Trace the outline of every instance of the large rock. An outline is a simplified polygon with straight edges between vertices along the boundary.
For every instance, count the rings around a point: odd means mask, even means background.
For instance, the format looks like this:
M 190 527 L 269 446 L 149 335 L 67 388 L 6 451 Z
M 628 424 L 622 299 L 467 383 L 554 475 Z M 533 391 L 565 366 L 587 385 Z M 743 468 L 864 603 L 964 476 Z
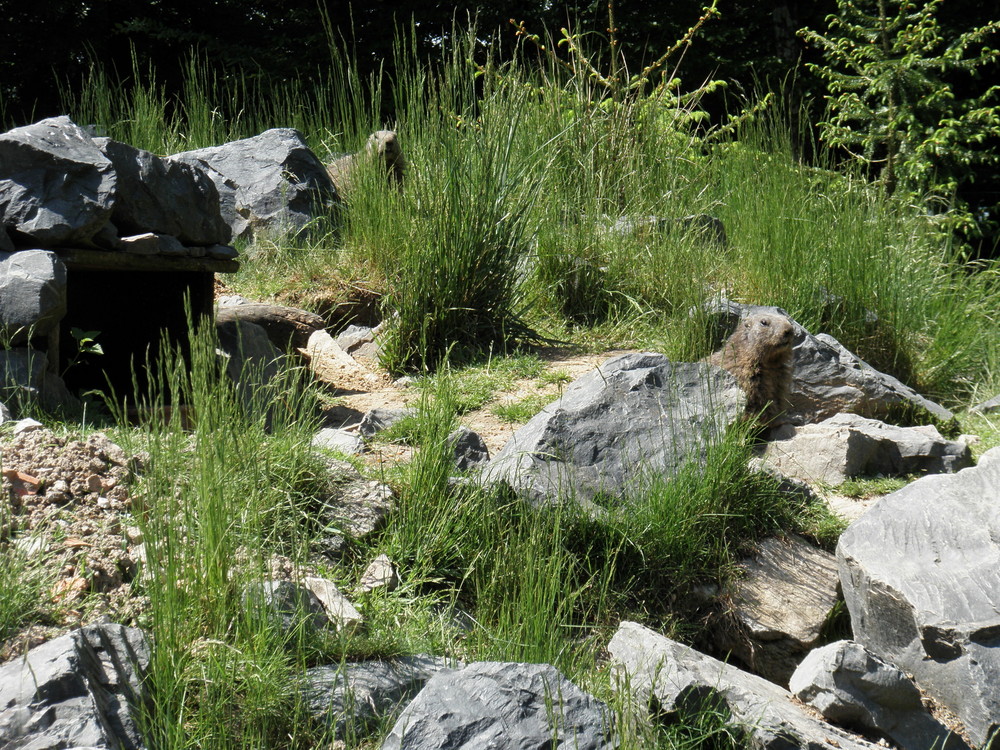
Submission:
M 241 320 L 256 324 L 263 328 L 274 346 L 281 351 L 306 347 L 312 334 L 325 328 L 325 322 L 321 316 L 300 309 L 264 303 L 244 301 L 238 304 L 219 304 L 216 313 L 217 323 Z
M 39 405 L 47 411 L 56 412 L 74 411 L 80 407 L 80 402 L 70 394 L 61 378 L 47 368 L 47 354 L 25 347 L 20 347 L 6 350 L 0 349 L 0 397 L 23 412 L 23 406 L 30 404 Z
M 216 324 L 219 343 L 219 351 L 227 358 L 226 371 L 229 377 L 238 384 L 241 396 L 247 408 L 252 410 L 266 407 L 269 398 L 258 398 L 259 389 L 271 382 L 278 374 L 283 356 L 273 345 L 263 328 L 255 324 L 240 320 L 235 320 Z
M 337 199 L 336 193 L 323 165 L 306 145 L 301 133 L 293 129 L 270 129 L 257 136 L 217 146 L 172 155 L 169 159 L 188 163 L 203 169 L 216 185 L 220 196 L 222 216 L 231 227 L 234 238 L 249 239 L 256 233 L 280 234 L 299 231 L 313 219 L 325 204 Z
M 616 357 L 570 384 L 558 400 L 550 404 L 516 432 L 484 471 L 484 481 L 505 483 L 532 502 L 547 502 L 570 496 L 586 507 L 599 492 L 616 497 L 641 485 L 642 480 L 652 474 L 670 475 L 690 460 L 702 459 L 709 443 L 719 437 L 743 412 L 745 397 L 731 374 L 706 364 L 675 363 L 656 353 L 635 353 Z
M 822 422 L 795 428 L 786 427 L 779 431 L 765 450 L 765 460 L 782 474 L 809 482 L 838 485 L 850 478 L 862 476 L 900 476 L 909 474 L 952 473 L 972 464 L 971 451 L 966 443 L 944 439 L 934 426 L 899 427 L 851 414 L 839 414 Z
M 979 465 L 951 475 L 933 475 L 919 480 L 880 500 L 841 535 L 837 551 L 841 582 L 856 641 L 913 676 L 920 687 L 959 716 L 976 746 L 984 744 L 1000 724 L 1000 485 L 1000 449 L 994 448 L 982 456 Z
M 933 421 L 951 425 L 955 418 L 952 412 L 920 395 L 897 379 L 875 369 L 845 348 L 834 338 L 826 334 L 813 335 L 794 320 L 795 334 L 793 356 L 793 380 L 786 417 L 799 424 L 821 421 L 842 412 L 898 423 L 918 424 Z M 752 314 L 765 313 L 789 316 L 781 307 L 746 305 L 722 299 L 705 304 L 703 310 L 714 323 L 715 336 L 720 342 L 734 330 L 742 318 Z
M 96 139 L 105 156 L 113 163 L 117 178 L 118 193 L 111 218 L 118 230 L 124 235 L 151 232 L 174 236 L 186 245 L 205 246 L 228 243 L 231 238 L 231 229 L 220 213 L 219 191 L 204 171 L 182 161 L 166 159 L 141 149 L 106 138 Z
M 38 249 L 10 253 L 0 252 L 0 338 L 6 346 L 17 345 L 27 342 L 31 337 L 47 335 L 55 329 L 66 312 L 66 267 L 54 252 Z
M 419 655 L 383 661 L 371 661 L 314 667 L 306 670 L 305 696 L 310 713 L 317 723 L 333 731 L 334 737 L 343 739 L 346 735 L 362 736 L 376 729 L 380 721 L 394 714 L 417 694 L 434 674 L 450 666 L 448 661 L 439 657 Z
M 808 544 L 802 537 L 793 536 L 786 539 L 766 538 L 752 556 L 741 562 L 741 575 L 734 582 L 730 598 L 730 617 L 735 627 L 720 629 L 717 639 L 720 648 L 735 654 L 756 673 L 780 685 L 785 685 L 801 659 L 818 643 L 824 626 L 829 619 L 838 600 L 838 577 L 835 556 Z
M 771 682 L 699 653 L 636 623 L 623 621 L 608 646 L 615 675 L 614 687 L 631 691 L 638 705 L 655 707 L 662 719 L 693 717 L 709 708 L 722 707 L 729 711 L 733 720 L 745 729 L 748 747 L 770 750 L 828 750 L 832 747 L 842 750 L 872 750 L 876 746 L 841 729 L 831 726 L 816 718 L 795 701 L 789 692 Z
M 114 624 L 98 624 L 85 627 L 31 649 L 26 655 L 0 666 L 0 747 L 11 749 L 58 750 L 65 748 L 116 748 L 136 750 L 145 746 L 135 722 L 146 696 L 143 683 L 150 659 L 149 643 L 141 631 Z
M 116 194 L 116 178 L 112 163 L 103 155 L 91 136 L 65 116 L 46 119 L 32 125 L 16 128 L 0 135 L 0 222 L 22 242 L 26 241 L 37 247 L 84 245 L 107 224 L 111 216 Z
M 615 747 L 611 725 L 611 714 L 605 705 L 566 680 L 552 665 L 482 662 L 456 670 L 439 670 L 404 710 L 383 744 L 381 750 L 462 750 L 542 748 L 572 748 L 576 750 L 595 750 Z
M 791 677 L 789 688 L 798 698 L 817 710 L 827 719 L 849 728 L 888 738 L 903 750 L 925 750 L 932 747 L 938 750 L 968 750 L 964 741 L 931 716 L 923 704 L 919 690 L 901 670 L 885 662 L 856 642 L 838 641 L 812 651 L 802 662 Z

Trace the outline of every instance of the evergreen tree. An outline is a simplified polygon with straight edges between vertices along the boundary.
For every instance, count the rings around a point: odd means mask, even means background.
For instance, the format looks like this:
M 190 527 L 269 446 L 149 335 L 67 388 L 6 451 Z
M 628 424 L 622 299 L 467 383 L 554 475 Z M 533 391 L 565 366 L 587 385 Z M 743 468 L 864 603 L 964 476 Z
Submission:
M 924 203 L 941 221 L 942 225 L 967 237 L 979 234 L 976 218 L 957 194 L 960 185 L 974 178 L 976 166 L 998 162 L 998 155 L 984 146 L 1000 134 L 999 86 L 966 87 L 963 97 L 955 93 L 959 78 L 973 76 L 1000 58 L 1000 52 L 988 46 L 989 37 L 1000 29 L 1000 21 L 991 21 L 948 39 L 936 15 L 944 0 L 837 0 L 838 13 L 828 16 L 825 35 L 807 28 L 799 34 L 822 49 L 828 65 L 809 65 L 827 84 L 829 115 L 820 125 L 822 138 L 829 146 L 842 148 L 876 174 L 888 195 L 898 191 Z

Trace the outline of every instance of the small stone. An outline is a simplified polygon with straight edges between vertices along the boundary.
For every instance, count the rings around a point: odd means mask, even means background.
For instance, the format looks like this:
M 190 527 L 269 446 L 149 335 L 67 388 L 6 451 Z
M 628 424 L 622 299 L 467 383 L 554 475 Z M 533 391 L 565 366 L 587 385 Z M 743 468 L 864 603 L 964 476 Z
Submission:
M 221 260 L 234 260 L 239 256 L 239 252 L 233 247 L 227 245 L 217 244 L 206 248 L 206 254 L 211 258 Z
M 149 232 L 121 238 L 121 247 L 126 253 L 138 255 L 155 255 L 160 253 L 160 239 L 155 233 Z
M 43 428 L 42 423 L 30 418 L 19 420 L 14 424 L 13 431 L 13 435 L 19 435 L 34 431 Z
M 318 448 L 335 451 L 345 455 L 358 455 L 364 451 L 364 442 L 358 434 L 343 429 L 323 428 L 313 437 L 312 446 Z
M 163 256 L 179 257 L 188 255 L 188 249 L 183 245 L 179 239 L 171 235 L 163 234 L 157 234 L 159 242 L 159 254 Z
M 348 634 L 353 634 L 363 625 L 363 617 L 354 606 L 339 590 L 333 582 L 319 577 L 306 577 L 304 581 L 305 587 L 314 594 L 323 606 L 327 616 L 338 631 Z
M 135 545 L 140 545 L 143 541 L 143 535 L 141 530 L 135 526 L 126 527 L 126 536 L 130 544 Z
M 398 571 L 392 562 L 385 554 L 381 554 L 372 561 L 361 576 L 358 588 L 358 593 L 368 593 L 378 588 L 384 588 L 387 593 L 397 589 L 399 582 Z

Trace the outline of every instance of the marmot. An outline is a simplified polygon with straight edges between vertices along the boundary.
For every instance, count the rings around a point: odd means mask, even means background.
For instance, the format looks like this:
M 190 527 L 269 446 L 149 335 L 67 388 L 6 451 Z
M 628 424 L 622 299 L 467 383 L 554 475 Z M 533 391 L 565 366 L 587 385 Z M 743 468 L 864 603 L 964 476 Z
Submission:
M 402 185 L 405 167 L 405 162 L 396 132 L 391 130 L 380 130 L 370 135 L 363 151 L 341 157 L 327 165 L 326 169 L 339 195 L 343 198 L 348 194 L 353 186 L 355 170 L 362 159 L 378 161 L 385 170 L 388 183 L 398 188 Z
M 747 397 L 746 414 L 748 418 L 758 417 L 762 426 L 771 426 L 787 407 L 792 375 L 792 352 L 794 328 L 789 318 L 778 314 L 760 313 L 744 317 L 721 349 L 705 360 L 732 373 Z

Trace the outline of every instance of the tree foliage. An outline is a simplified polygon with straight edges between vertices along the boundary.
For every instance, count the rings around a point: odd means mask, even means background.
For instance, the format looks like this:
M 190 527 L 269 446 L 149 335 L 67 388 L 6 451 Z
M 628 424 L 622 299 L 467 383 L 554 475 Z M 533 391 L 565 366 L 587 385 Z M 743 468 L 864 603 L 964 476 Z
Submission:
M 983 86 L 960 93 L 958 79 L 971 76 L 998 59 L 1000 53 L 989 46 L 990 37 L 1000 29 L 1000 21 L 991 21 L 957 34 L 947 34 L 937 16 L 944 0 L 837 0 L 838 13 L 828 16 L 825 35 L 807 28 L 800 31 L 804 38 L 822 49 L 828 63 L 809 65 L 828 85 L 829 116 L 820 123 L 822 137 L 828 145 L 841 148 L 875 173 L 889 195 L 901 189 L 907 196 L 924 202 L 947 228 L 972 236 L 979 230 L 967 204 L 958 197 L 959 186 L 974 178 L 976 166 L 982 163 L 996 164 L 999 156 L 987 147 L 991 139 L 1000 136 L 1000 86 Z

